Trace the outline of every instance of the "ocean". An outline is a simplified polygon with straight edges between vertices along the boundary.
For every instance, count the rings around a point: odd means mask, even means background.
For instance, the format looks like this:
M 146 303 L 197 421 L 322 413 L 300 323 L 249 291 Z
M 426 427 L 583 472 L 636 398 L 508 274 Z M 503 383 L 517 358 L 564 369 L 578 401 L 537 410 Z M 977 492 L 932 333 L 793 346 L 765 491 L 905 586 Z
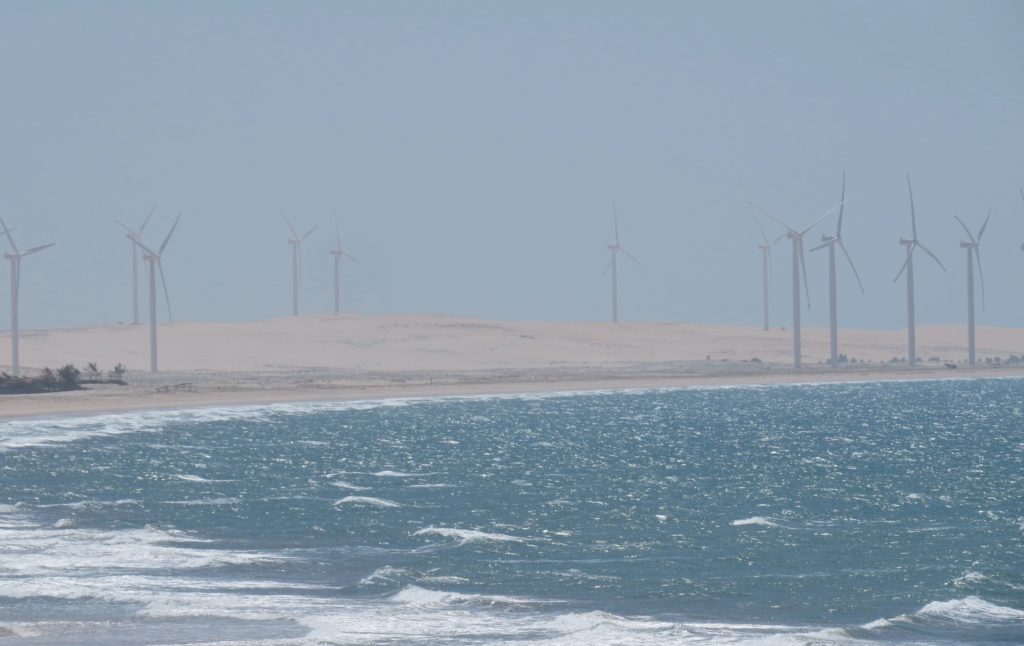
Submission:
M 613 392 L 303 404 L 124 414 L 75 419 L 0 421 L 0 644 L 269 644 L 1024 644 L 1024 379 L 1009 378 Z

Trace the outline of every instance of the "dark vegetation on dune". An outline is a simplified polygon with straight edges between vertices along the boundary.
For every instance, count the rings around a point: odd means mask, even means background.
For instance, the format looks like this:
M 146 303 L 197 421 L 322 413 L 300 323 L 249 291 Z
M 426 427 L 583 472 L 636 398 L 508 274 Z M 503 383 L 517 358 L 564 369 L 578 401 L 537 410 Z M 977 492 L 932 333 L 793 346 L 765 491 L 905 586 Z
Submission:
M 84 371 L 69 363 L 55 371 L 47 367 L 37 374 L 29 376 L 15 376 L 0 371 L 0 395 L 9 394 L 30 394 L 78 390 L 83 389 L 83 384 L 109 384 L 126 385 L 124 378 L 126 371 L 124 364 L 117 364 L 114 369 L 106 373 L 101 372 L 95 363 L 87 364 Z

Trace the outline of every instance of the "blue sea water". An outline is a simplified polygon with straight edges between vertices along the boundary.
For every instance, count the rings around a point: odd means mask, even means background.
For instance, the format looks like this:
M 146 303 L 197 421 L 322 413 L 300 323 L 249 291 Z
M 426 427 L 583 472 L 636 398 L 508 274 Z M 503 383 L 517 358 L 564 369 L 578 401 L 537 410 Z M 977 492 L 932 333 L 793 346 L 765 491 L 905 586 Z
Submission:
M 1024 642 L 1024 379 L 994 379 L 677 390 L 294 405 L 116 415 L 77 419 L 0 422 L 0 644 L 676 644 L 703 643 L 802 644 L 999 644 Z

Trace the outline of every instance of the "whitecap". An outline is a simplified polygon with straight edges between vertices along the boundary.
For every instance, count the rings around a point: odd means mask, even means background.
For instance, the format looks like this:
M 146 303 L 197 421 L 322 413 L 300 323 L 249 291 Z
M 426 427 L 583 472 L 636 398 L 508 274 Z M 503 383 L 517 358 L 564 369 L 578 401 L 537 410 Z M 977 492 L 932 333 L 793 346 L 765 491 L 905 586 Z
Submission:
M 756 516 L 748 518 L 731 521 L 731 526 L 752 526 L 775 527 L 780 527 L 777 523 L 761 516 Z
M 458 539 L 460 545 L 475 542 L 515 542 L 519 543 L 526 542 L 521 538 L 505 534 L 482 532 L 484 531 L 452 528 L 436 527 L 429 527 L 418 530 L 412 534 L 415 536 L 432 535 Z
M 185 474 L 175 474 L 175 477 L 181 480 L 199 483 L 216 483 L 233 482 L 236 480 L 224 479 L 208 479 L 197 475 Z
M 366 496 L 347 496 L 335 502 L 334 505 L 349 504 L 357 504 L 373 506 L 385 508 L 393 508 L 403 506 L 399 503 L 384 499 Z
M 385 477 L 404 478 L 419 477 L 429 475 L 436 475 L 429 473 L 413 473 L 388 470 L 384 470 L 369 474 L 378 477 Z
M 928 603 L 915 614 L 919 616 L 953 620 L 961 622 L 984 623 L 995 621 L 1010 621 L 1019 622 L 1024 621 L 1024 610 L 997 605 L 976 596 L 970 596 L 965 598 L 946 601 L 936 601 Z
M 335 481 L 328 483 L 332 486 L 339 488 L 356 491 L 360 491 L 369 489 L 368 487 L 360 486 L 352 484 L 342 481 Z
M 406 570 L 399 568 L 395 568 L 391 566 L 383 566 L 378 568 L 373 572 L 360 580 L 359 585 L 372 585 L 381 582 L 385 582 L 392 581 L 401 576 L 406 574 Z
M 552 605 L 560 602 L 554 601 L 502 595 L 491 595 L 453 592 L 423 588 L 415 585 L 409 585 L 388 598 L 392 601 L 413 606 L 441 606 L 464 605 L 497 606 Z

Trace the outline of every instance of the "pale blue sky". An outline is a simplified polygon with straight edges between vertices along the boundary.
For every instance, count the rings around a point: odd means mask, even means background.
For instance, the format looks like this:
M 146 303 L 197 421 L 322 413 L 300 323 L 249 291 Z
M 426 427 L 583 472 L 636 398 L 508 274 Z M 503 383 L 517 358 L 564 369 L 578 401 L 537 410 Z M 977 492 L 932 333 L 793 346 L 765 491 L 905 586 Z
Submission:
M 0 209 L 23 247 L 56 240 L 58 246 L 23 261 L 22 326 L 54 327 L 130 320 L 130 246 L 112 219 L 140 223 L 154 201 L 158 205 L 146 239 L 157 245 L 179 210 L 183 220 L 164 258 L 176 319 L 241 321 L 290 313 L 290 254 L 282 210 L 302 229 L 319 226 L 304 248 L 303 312 L 331 310 L 332 208 L 338 211 L 344 245 L 360 262 L 344 266 L 343 307 L 361 313 L 432 312 L 509 319 L 604 320 L 609 316 L 608 255 L 612 199 L 618 203 L 622 244 L 643 263 L 621 271 L 621 316 L 625 320 L 760 324 L 760 240 L 749 199 L 802 227 L 838 202 L 842 171 L 848 175 L 845 238 L 868 291 L 861 297 L 847 269 L 840 274 L 842 326 L 895 329 L 905 325 L 905 285 L 891 282 L 904 259 L 897 238 L 910 233 L 905 171 L 913 180 L 921 238 L 950 269 L 917 262 L 919 322 L 960 324 L 964 319 L 965 260 L 954 212 L 977 228 L 991 206 L 994 215 L 982 247 L 989 304 L 978 323 L 1015 326 L 1024 321 L 1024 203 L 1017 189 L 1024 184 L 1024 3 L 1016 2 L 24 2 L 0 4 L 0 177 Z M 789 256 L 785 241 L 776 249 L 772 304 L 774 324 L 789 326 Z M 826 325 L 825 254 L 808 254 L 812 308 L 804 324 Z M 0 277 L 0 327 L 9 324 L 7 267 Z M 835 226 L 832 220 L 810 234 L 815 239 Z

